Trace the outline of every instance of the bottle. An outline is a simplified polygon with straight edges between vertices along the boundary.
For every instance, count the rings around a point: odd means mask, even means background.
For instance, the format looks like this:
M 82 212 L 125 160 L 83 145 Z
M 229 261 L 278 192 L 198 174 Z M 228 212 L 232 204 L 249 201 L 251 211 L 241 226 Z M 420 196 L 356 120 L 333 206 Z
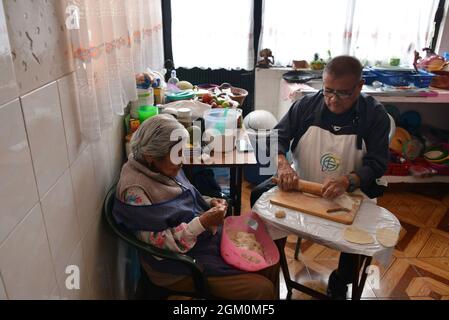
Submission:
M 176 92 L 178 88 L 177 89 L 177 85 L 179 81 L 179 80 L 176 76 L 176 70 L 172 70 L 171 72 L 171 76 L 168 81 L 167 84 L 167 91 L 172 92 Z
M 192 110 L 189 108 L 179 108 L 177 114 L 177 118 L 178 120 L 186 129 L 192 126 Z

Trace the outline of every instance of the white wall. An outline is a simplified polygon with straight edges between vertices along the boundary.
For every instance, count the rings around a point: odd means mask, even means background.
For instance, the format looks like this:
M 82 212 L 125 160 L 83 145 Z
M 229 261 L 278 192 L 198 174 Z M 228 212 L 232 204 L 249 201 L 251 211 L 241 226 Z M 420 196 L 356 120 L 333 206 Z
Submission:
M 123 158 L 123 118 L 115 117 L 113 126 L 103 131 L 102 139 L 94 144 L 83 141 L 79 128 L 78 111 L 79 106 L 74 79 L 70 42 L 64 21 L 64 1 L 56 0 L 41 1 L 23 0 L 18 1 L 2 0 L 0 4 L 0 247 L 0 299 L 96 299 L 116 297 L 116 241 L 106 233 L 101 222 L 102 201 L 108 189 L 119 172 Z M 65 288 L 65 267 L 72 264 L 79 266 L 81 273 L 81 290 L 70 291 Z

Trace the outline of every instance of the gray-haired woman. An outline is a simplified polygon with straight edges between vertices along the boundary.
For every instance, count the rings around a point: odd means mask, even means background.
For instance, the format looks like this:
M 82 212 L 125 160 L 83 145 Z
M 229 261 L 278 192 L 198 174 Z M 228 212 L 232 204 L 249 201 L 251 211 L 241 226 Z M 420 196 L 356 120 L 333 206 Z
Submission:
M 117 220 L 136 233 L 137 237 L 158 247 L 189 255 L 202 265 L 213 295 L 226 299 L 274 299 L 278 297 L 279 264 L 258 273 L 245 273 L 225 263 L 220 254 L 221 227 L 227 208 L 226 200 L 219 199 L 205 199 L 186 178 L 181 169 L 180 157 L 183 145 L 187 140 L 188 134 L 184 127 L 170 115 L 158 115 L 144 122 L 132 137 L 131 144 L 132 151 L 127 162 L 123 167 L 117 189 L 117 200 L 114 205 L 114 215 Z M 189 271 L 176 262 L 165 260 L 157 260 L 150 256 L 142 256 L 142 264 L 151 280 L 158 285 L 178 290 L 193 290 L 193 280 L 188 276 Z M 210 232 L 218 227 L 218 233 Z

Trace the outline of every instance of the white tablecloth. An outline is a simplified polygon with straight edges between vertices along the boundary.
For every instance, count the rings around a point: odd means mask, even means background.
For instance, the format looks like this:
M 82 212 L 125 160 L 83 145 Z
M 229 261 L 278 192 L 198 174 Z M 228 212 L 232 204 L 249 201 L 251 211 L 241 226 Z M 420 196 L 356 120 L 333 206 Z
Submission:
M 343 237 L 344 231 L 348 226 L 335 222 L 275 205 L 271 204 L 269 200 L 277 189 L 277 186 L 262 195 L 253 207 L 253 209 L 262 219 L 266 224 L 268 231 L 274 240 L 293 234 L 300 237 L 342 252 L 371 256 L 385 266 L 389 264 L 394 248 L 387 248 L 378 243 L 376 236 L 376 230 L 380 228 L 389 228 L 396 231 L 399 234 L 401 227 L 399 220 L 390 212 L 384 208 L 378 206 L 373 202 L 369 200 L 364 200 L 360 208 L 352 225 L 371 234 L 374 240 L 374 244 L 362 245 L 348 242 Z M 280 210 L 286 211 L 287 216 L 283 219 L 275 218 L 275 212 Z

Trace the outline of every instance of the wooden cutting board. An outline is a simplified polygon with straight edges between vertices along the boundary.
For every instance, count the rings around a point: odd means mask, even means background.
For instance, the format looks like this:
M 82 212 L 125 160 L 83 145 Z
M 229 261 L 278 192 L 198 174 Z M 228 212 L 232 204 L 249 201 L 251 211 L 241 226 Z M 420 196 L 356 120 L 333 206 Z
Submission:
M 363 200 L 363 196 L 359 195 L 346 195 L 345 201 L 338 200 L 339 203 L 319 197 L 302 193 L 303 192 L 284 192 L 278 189 L 270 201 L 271 203 L 280 206 L 316 216 L 329 220 L 347 225 L 352 224 Z M 339 208 L 347 208 L 349 211 L 343 211 L 331 212 Z

